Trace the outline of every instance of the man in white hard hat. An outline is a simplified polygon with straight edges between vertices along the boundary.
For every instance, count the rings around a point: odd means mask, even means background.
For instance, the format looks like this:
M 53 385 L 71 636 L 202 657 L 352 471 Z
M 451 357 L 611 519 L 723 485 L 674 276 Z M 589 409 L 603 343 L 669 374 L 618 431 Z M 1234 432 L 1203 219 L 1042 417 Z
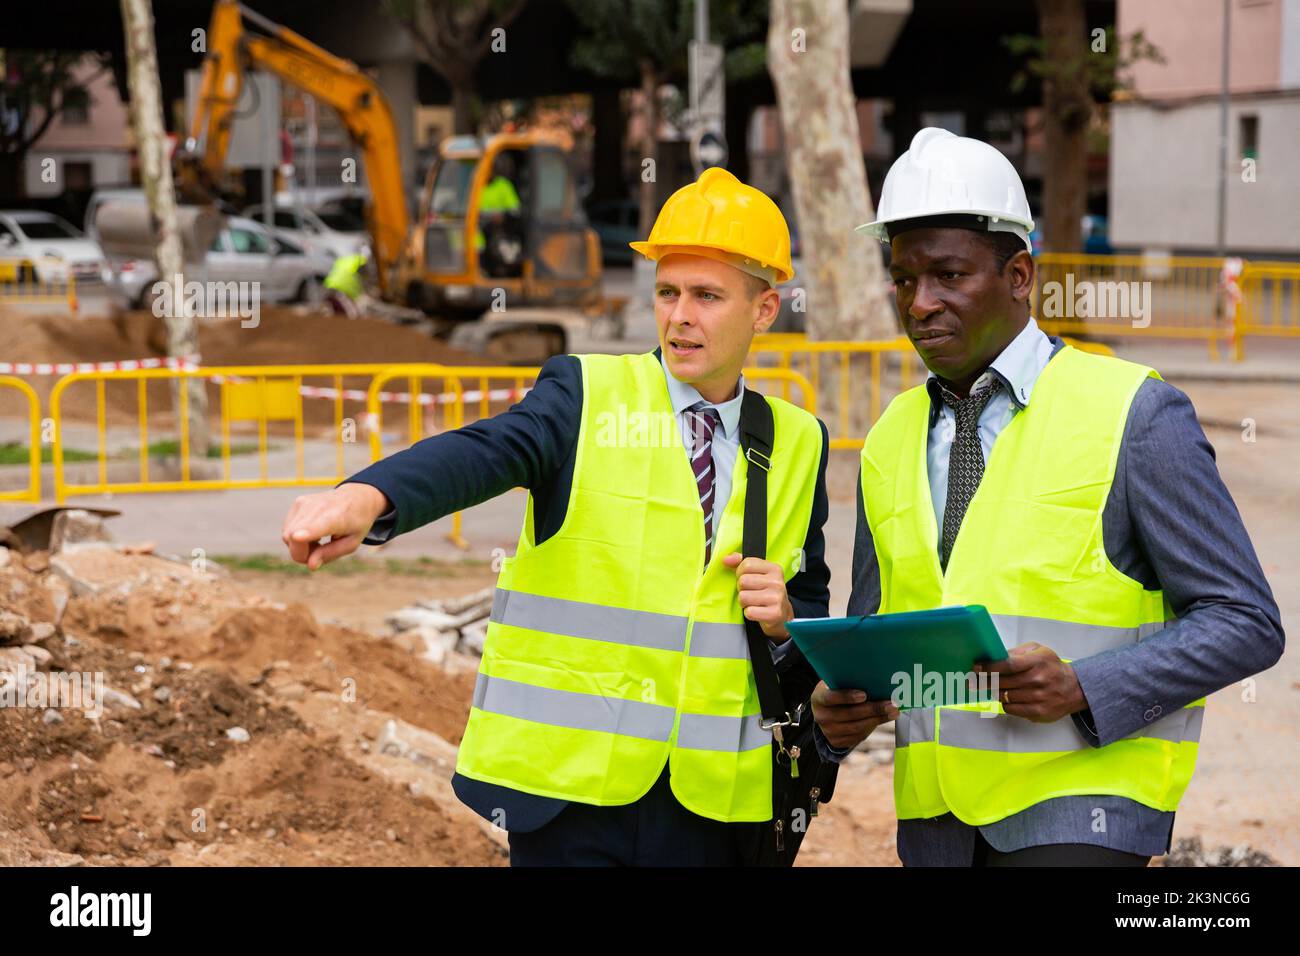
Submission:
M 878 218 L 859 230 L 888 243 L 902 326 L 930 372 L 928 381 L 897 396 L 868 434 L 863 447 L 850 615 L 978 604 L 987 607 L 1009 652 L 1005 661 L 983 666 L 997 677 L 997 703 L 905 709 L 896 720 L 895 795 L 899 856 L 906 865 L 1143 865 L 1169 848 L 1175 810 L 1194 770 L 1206 696 L 1276 663 L 1285 643 L 1277 606 L 1190 402 L 1151 368 L 1078 350 L 1040 330 L 1028 307 L 1036 273 L 1028 236 L 1033 224 L 1020 180 L 1007 158 L 988 144 L 932 128 L 920 131 L 885 179 Z M 814 711 L 833 758 L 864 739 L 880 720 L 821 686 L 813 696 Z

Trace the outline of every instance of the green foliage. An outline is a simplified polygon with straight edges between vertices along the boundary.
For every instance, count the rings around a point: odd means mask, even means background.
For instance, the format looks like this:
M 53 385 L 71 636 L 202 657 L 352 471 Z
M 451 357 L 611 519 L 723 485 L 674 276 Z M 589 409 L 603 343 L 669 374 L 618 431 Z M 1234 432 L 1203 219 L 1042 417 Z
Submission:
M 688 44 L 694 37 L 694 0 L 567 0 L 583 29 L 569 53 L 572 66 L 592 73 L 631 82 L 639 80 L 641 63 L 649 61 L 664 79 L 687 77 Z M 710 39 L 726 48 L 726 74 L 729 80 L 747 79 L 765 70 L 765 42 L 769 5 L 768 0 L 712 0 L 710 7 Z
M 46 131 L 53 120 L 63 110 L 68 92 L 85 90 L 87 83 L 109 68 L 110 59 L 106 54 L 85 53 L 81 51 L 0 49 L 0 107 L 6 113 L 18 118 L 21 122 L 0 124 L 0 152 L 21 155 Z M 88 60 L 96 69 L 79 79 L 73 75 L 83 60 Z
M 1040 35 L 1019 34 L 1003 37 L 1003 43 L 1013 56 L 1027 58 L 1023 69 L 1012 78 L 1011 92 L 1018 93 L 1024 89 L 1031 76 L 1040 80 L 1074 80 L 1081 75 L 1090 94 L 1096 101 L 1108 101 L 1116 91 L 1130 89 L 1132 82 L 1129 70 L 1138 62 L 1147 61 L 1163 64 L 1165 60 L 1161 51 L 1140 30 L 1120 38 L 1113 27 L 1106 27 L 1102 51 L 1094 51 L 1091 40 L 1083 46 L 1078 55 L 1065 60 L 1049 60 L 1046 56 L 1046 40 Z

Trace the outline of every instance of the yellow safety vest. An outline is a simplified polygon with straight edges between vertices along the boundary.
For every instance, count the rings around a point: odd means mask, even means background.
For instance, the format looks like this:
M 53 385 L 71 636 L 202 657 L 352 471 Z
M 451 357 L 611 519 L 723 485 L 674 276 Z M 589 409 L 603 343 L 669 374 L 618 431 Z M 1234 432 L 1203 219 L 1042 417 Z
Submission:
M 683 806 L 701 816 L 726 822 L 769 820 L 772 815 L 770 733 L 762 728 L 734 571 L 723 564 L 725 555 L 741 550 L 747 460 L 738 455 L 729 499 L 718 524 L 710 562 L 704 567 L 703 511 L 659 358 L 653 355 L 582 355 L 583 409 L 571 494 L 562 528 L 539 545 L 533 541 L 533 499 L 529 498 L 517 552 L 502 566 L 457 771 L 465 776 L 535 794 L 597 805 L 627 805 L 647 793 L 669 761 L 672 791 Z M 787 580 L 800 568 L 822 450 L 822 431 L 811 413 L 770 397 L 776 438 L 768 482 L 768 558 L 785 566 Z
M 1006 647 L 1036 640 L 1069 661 L 1138 642 L 1161 629 L 1172 615 L 1161 591 L 1150 591 L 1112 566 L 1103 544 L 1102 519 L 1132 399 L 1145 379 L 1160 376 L 1151 368 L 1066 347 L 1050 360 L 1036 383 L 1032 402 L 1013 418 L 995 442 L 979 488 L 968 506 L 945 573 L 939 564 L 937 523 L 927 478 L 928 392 L 920 385 L 898 395 L 868 434 L 862 453 L 862 496 L 880 567 L 882 614 L 972 603 L 987 606 Z M 1204 706 L 1204 699 L 1162 716 L 1156 708 L 1141 731 L 1101 748 L 1088 745 L 1069 716 L 1045 724 L 1005 714 L 999 702 L 906 710 L 896 723 L 895 802 L 899 819 L 935 817 L 949 811 L 969 825 L 989 824 L 1050 798 L 1068 795 L 1119 795 L 1163 811 L 1175 810 L 1194 770 Z

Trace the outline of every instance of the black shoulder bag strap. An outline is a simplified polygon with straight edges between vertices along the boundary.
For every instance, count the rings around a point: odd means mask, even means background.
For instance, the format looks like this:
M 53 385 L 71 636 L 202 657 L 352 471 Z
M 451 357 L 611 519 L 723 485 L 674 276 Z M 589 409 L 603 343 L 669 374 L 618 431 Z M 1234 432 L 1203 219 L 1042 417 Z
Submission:
M 770 404 L 758 393 L 748 388 L 744 391 L 740 419 L 740 441 L 747 463 L 747 483 L 745 496 L 742 550 L 745 557 L 766 558 L 767 536 L 767 480 L 774 443 L 774 421 Z M 772 730 L 778 742 L 782 740 L 782 727 L 798 722 L 786 709 L 783 694 L 766 636 L 757 622 L 746 619 L 745 624 L 751 662 L 754 673 L 762 716 L 761 727 Z

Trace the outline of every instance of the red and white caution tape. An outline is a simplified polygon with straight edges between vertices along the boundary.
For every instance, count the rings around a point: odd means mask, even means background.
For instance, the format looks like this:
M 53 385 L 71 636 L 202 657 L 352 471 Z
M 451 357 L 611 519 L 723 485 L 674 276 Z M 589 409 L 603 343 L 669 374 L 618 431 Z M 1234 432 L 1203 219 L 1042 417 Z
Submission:
M 108 372 L 163 368 L 196 371 L 200 369 L 199 355 L 192 354 L 180 358 L 170 357 L 149 357 L 131 360 L 69 363 L 16 363 L 0 362 L 0 374 L 38 376 L 93 372 Z M 459 396 L 465 403 L 482 401 L 485 397 L 490 401 L 519 401 L 530 389 L 525 387 L 462 391 Z M 346 400 L 363 401 L 368 400 L 368 391 L 361 389 L 337 389 L 330 387 L 302 385 L 298 388 L 303 397 L 334 399 L 340 396 Z M 425 405 L 454 403 L 457 399 L 457 392 L 445 392 L 433 394 L 418 393 L 416 399 L 418 404 Z M 410 393 L 382 391 L 378 393 L 381 403 L 410 403 Z M 214 375 L 211 380 L 218 383 L 224 381 L 252 382 L 251 378 Z
M 97 372 L 130 371 L 142 369 L 167 368 L 191 371 L 199 369 L 199 355 L 193 354 L 183 357 L 150 357 L 139 359 L 101 362 L 59 363 L 16 363 L 0 362 L 0 374 L 29 375 L 64 375 L 76 372 Z

